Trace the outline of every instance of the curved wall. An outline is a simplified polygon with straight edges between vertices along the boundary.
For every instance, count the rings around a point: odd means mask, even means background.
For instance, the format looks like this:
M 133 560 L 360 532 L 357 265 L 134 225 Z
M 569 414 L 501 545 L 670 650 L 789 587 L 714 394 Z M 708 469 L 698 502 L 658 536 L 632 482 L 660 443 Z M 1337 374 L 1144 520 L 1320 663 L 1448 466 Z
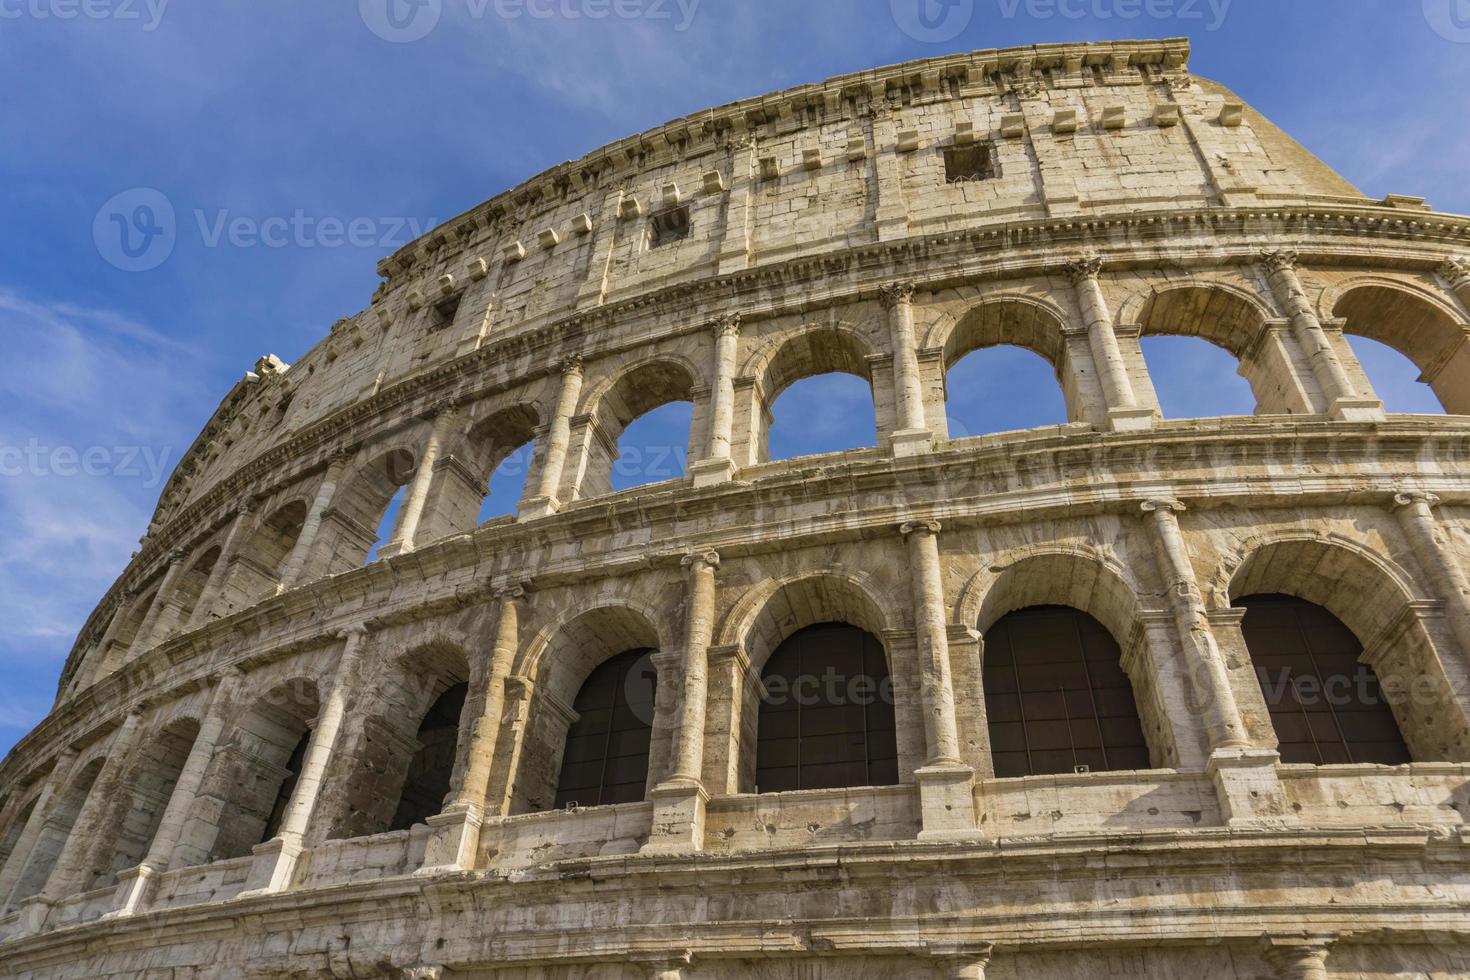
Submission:
M 1469 222 L 1404 197 L 1370 202 L 1224 89 L 1188 74 L 1184 41 L 1036 47 L 941 58 L 849 76 L 713 110 L 598 150 L 485 203 L 382 262 L 374 301 L 291 367 L 267 356 L 230 393 L 168 485 L 143 548 L 80 634 L 53 712 L 0 766 L 0 947 L 14 976 L 979 977 L 1122 976 L 1470 976 L 1465 926 L 1470 769 L 1470 469 Z M 1011 611 L 1069 605 L 1111 634 L 1130 685 L 1151 768 L 997 778 L 985 633 Z M 893 680 L 898 785 L 759 792 L 761 671 L 776 647 L 804 626 L 841 621 L 879 639 Z M 1393 703 L 1409 765 L 1285 764 L 1239 600 L 1283 592 L 1326 609 L 1350 631 Z M 580 686 L 600 663 L 630 649 L 655 651 L 645 801 L 552 809 Z M 1054 367 L 1069 422 L 1051 428 L 950 439 L 945 374 L 966 353 L 1000 343 L 1031 349 Z M 766 448 L 773 402 L 795 380 L 835 370 L 869 382 L 878 426 L 873 448 L 773 463 Z M 1169 334 L 1202 337 L 1234 354 L 1258 404 L 1254 418 L 1163 420 L 1139 340 Z M 609 489 L 619 433 L 646 410 L 692 400 L 688 476 L 620 494 Z M 1386 415 L 1344 337 L 1386 342 L 1414 361 L 1451 415 Z M 394 832 L 403 782 L 436 753 L 453 758 L 443 812 Z M 519 514 L 475 527 L 486 480 L 511 451 L 536 445 Z M 467 694 L 453 746 L 419 722 L 460 685 Z M 403 487 L 395 531 L 365 565 L 383 511 Z

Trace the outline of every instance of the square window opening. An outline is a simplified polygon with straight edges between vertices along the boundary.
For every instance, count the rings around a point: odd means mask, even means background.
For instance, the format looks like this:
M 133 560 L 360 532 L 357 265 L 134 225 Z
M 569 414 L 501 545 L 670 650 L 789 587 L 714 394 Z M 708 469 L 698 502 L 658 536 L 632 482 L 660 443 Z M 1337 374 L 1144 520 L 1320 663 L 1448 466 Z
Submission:
M 998 175 L 991 147 L 987 145 L 971 145 L 945 148 L 944 153 L 946 180 L 950 184 L 991 179 Z
M 430 330 L 442 329 L 452 324 L 456 317 L 464 294 L 460 293 L 444 299 L 434 304 L 431 310 L 430 321 Z
M 653 214 L 650 218 L 650 247 L 657 248 L 689 238 L 691 232 L 690 212 L 688 206 L 679 206 Z

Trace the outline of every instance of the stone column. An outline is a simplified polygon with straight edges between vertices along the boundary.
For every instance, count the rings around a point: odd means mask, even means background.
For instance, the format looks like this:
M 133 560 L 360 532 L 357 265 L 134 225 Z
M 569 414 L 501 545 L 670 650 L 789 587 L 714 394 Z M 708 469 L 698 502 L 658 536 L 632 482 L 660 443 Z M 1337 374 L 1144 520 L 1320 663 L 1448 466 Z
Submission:
M 1112 431 L 1130 431 L 1151 428 L 1155 418 L 1153 410 L 1139 405 L 1114 328 L 1112 315 L 1100 285 L 1101 259 L 1095 256 L 1086 256 L 1064 266 L 1064 273 L 1072 284 L 1085 322 L 1089 348 L 1106 401 L 1109 427 Z
M 1470 581 L 1450 541 L 1446 540 L 1433 512 L 1440 500 L 1436 495 L 1422 492 L 1405 492 L 1394 496 L 1395 511 L 1403 530 L 1433 581 L 1434 588 L 1445 601 L 1449 620 L 1465 657 L 1470 658 Z
M 990 944 L 983 944 L 979 947 L 948 953 L 934 953 L 944 975 L 952 980 L 985 980 L 987 970 L 992 956 Z
M 1285 797 L 1275 770 L 1278 754 L 1251 746 L 1233 692 L 1226 664 L 1212 633 L 1207 612 L 1182 535 L 1177 515 L 1185 506 L 1177 500 L 1160 498 L 1144 501 L 1140 508 L 1152 521 L 1151 545 L 1170 598 L 1175 628 L 1187 660 L 1185 672 L 1195 704 L 1188 707 L 1203 716 L 1210 755 L 1206 768 L 1215 786 L 1227 824 L 1279 818 L 1285 815 Z
M 561 388 L 554 414 L 547 428 L 539 473 L 535 474 L 535 493 L 520 504 L 519 513 L 522 518 L 535 518 L 555 513 L 559 506 L 557 495 L 566 461 L 571 434 L 571 423 L 579 401 L 583 378 L 583 365 L 580 357 L 571 357 L 563 363 Z
M 355 456 L 354 451 L 340 450 L 331 454 L 324 478 L 313 500 L 298 537 L 282 573 L 278 592 L 288 591 L 298 583 L 323 521 L 335 495 L 337 487 Z
M 1446 260 L 1437 270 L 1465 306 L 1470 307 L 1470 262 L 1463 258 L 1455 257 Z
M 219 556 L 210 573 L 193 612 L 185 625 L 185 629 L 193 629 L 205 625 L 219 605 L 232 561 L 251 535 L 255 515 L 259 507 L 259 499 L 252 498 L 241 504 L 233 522 L 222 543 Z
M 663 956 L 655 957 L 644 964 L 649 980 L 680 980 L 693 965 L 693 955 L 688 950 Z
M 119 885 L 110 915 L 120 917 L 132 915 L 147 908 L 158 876 L 170 870 L 181 835 L 207 773 L 216 748 L 224 732 L 226 716 L 236 701 L 244 676 L 237 668 L 229 668 L 218 682 L 208 710 L 173 790 L 147 854 L 141 864 L 117 874 Z
M 892 347 L 897 428 L 890 436 L 894 456 L 909 456 L 929 451 L 933 447 L 934 435 L 926 426 L 917 350 L 914 334 L 912 300 L 915 290 L 914 283 L 898 282 L 883 287 L 880 293 L 882 304 L 888 312 L 890 329 L 890 343 Z
M 1261 258 L 1271 290 L 1278 304 L 1289 318 L 1294 337 L 1309 361 L 1315 378 L 1328 404 L 1331 417 L 1342 420 L 1382 420 L 1384 415 L 1381 403 L 1375 399 L 1362 397 L 1357 393 L 1332 344 L 1313 310 L 1296 270 L 1297 254 L 1290 250 L 1262 252 Z
M 362 623 L 342 630 L 340 636 L 344 644 L 331 687 L 311 734 L 294 790 L 286 807 L 277 836 L 253 849 L 255 857 L 243 895 L 259 895 L 281 891 L 290 887 L 295 869 L 303 849 L 304 838 L 319 799 L 323 781 L 334 754 L 368 630 Z
M 38 795 L 25 824 L 0 872 L 0 912 L 9 907 L 10 894 L 18 882 L 49 815 L 53 804 L 63 791 L 78 755 L 77 750 L 69 747 L 59 755 Z
M 433 410 L 430 414 L 434 421 L 418 461 L 389 540 L 378 552 L 379 557 L 386 558 L 413 551 L 416 546 L 416 537 L 443 445 L 457 417 L 455 409 L 446 407 Z
M 712 550 L 691 553 L 681 560 L 688 573 L 682 676 L 682 693 L 674 735 L 673 774 L 650 794 L 655 804 L 652 833 L 644 850 L 657 852 L 701 850 L 703 840 L 704 814 L 708 796 L 702 782 L 705 725 L 708 695 L 708 664 L 716 600 L 715 571 L 719 564 L 719 555 Z
M 148 709 L 144 703 L 130 710 L 113 739 L 103 765 L 71 827 L 61 852 L 39 896 L 41 905 L 54 906 L 62 899 L 86 888 L 90 872 L 109 859 L 116 842 L 116 832 L 103 832 L 104 820 L 111 814 L 124 788 L 124 779 L 137 761 L 138 743 L 142 733 L 142 715 Z M 45 912 L 40 912 L 34 923 L 38 927 L 42 924 Z
M 1331 947 L 1325 942 L 1301 941 L 1280 942 L 1271 940 L 1262 958 L 1273 968 L 1277 980 L 1328 980 L 1326 961 Z
M 714 337 L 714 358 L 708 445 L 705 459 L 694 462 L 689 468 L 696 487 L 728 481 L 732 478 L 736 468 L 732 456 L 732 440 L 735 400 L 734 386 L 741 322 L 739 313 L 720 317 L 712 326 Z
M 948 643 L 947 619 L 938 546 L 939 521 L 920 520 L 903 523 L 900 528 L 908 553 L 920 677 L 920 693 L 926 740 L 926 763 L 914 773 L 920 796 L 922 825 L 921 838 L 972 836 L 979 834 L 973 795 L 973 770 L 961 762 Z
M 179 577 L 183 574 L 188 554 L 182 549 L 176 549 L 168 557 L 169 563 L 149 609 L 134 638 L 131 651 L 135 654 L 151 649 L 159 635 L 166 629 L 165 612 L 177 587 Z
M 479 830 L 483 823 L 498 739 L 504 712 L 506 679 L 510 676 L 519 648 L 520 618 L 527 590 L 519 584 L 497 589 L 498 611 L 488 673 L 481 710 L 471 721 L 466 746 L 466 763 L 453 797 L 443 813 L 427 819 L 431 831 L 420 875 L 473 868 L 479 841 Z

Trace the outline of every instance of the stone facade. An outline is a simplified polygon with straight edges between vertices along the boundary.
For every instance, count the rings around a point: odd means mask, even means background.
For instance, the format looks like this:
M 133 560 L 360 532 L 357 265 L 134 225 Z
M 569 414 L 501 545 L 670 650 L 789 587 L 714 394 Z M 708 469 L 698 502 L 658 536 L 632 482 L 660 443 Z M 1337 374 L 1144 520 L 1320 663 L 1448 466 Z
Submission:
M 292 367 L 267 356 L 231 391 L 167 486 L 140 551 L 81 632 L 51 714 L 0 766 L 0 974 L 24 978 L 823 978 L 1470 978 L 1470 419 L 1470 223 L 1405 197 L 1368 201 L 1224 88 L 1189 74 L 1185 41 L 987 50 L 846 76 L 709 111 L 603 148 L 491 200 L 383 261 L 374 299 Z M 1093 615 L 1118 642 L 1148 742 L 1150 770 L 996 778 L 982 686 L 986 631 L 1009 611 L 1062 604 Z M 898 785 L 757 794 L 753 743 L 762 664 L 795 629 L 834 620 L 881 637 L 894 681 L 900 778 Z M 1256 593 L 1289 593 L 1327 608 L 1355 634 L 1380 678 L 1415 694 L 1395 707 L 1410 765 L 1283 765 L 1235 600 Z M 578 686 L 599 663 L 628 648 L 653 649 L 658 681 L 646 800 L 617 806 L 551 809 Z M 1071 421 L 1049 429 L 950 439 L 944 372 L 968 351 L 1004 342 L 1034 350 L 1054 366 Z M 773 399 L 795 379 L 836 369 L 869 380 L 877 412 L 876 448 L 771 463 L 765 447 Z M 1163 421 L 1138 342 L 1146 334 L 1197 334 L 1233 352 L 1259 403 L 1256 417 Z M 614 495 L 608 479 L 620 432 L 637 415 L 674 399 L 694 402 L 688 477 Z M 388 831 L 431 703 L 456 684 L 467 690 L 443 812 Z M 1344 335 L 1380 339 L 1415 361 L 1451 416 L 1386 416 Z M 488 476 L 513 448 L 534 437 L 536 453 L 518 516 L 474 526 Z M 409 487 L 380 559 L 363 564 L 388 499 Z M 988 170 L 949 180 L 946 151 L 978 149 Z M 655 214 L 687 218 L 688 236 L 661 244 Z

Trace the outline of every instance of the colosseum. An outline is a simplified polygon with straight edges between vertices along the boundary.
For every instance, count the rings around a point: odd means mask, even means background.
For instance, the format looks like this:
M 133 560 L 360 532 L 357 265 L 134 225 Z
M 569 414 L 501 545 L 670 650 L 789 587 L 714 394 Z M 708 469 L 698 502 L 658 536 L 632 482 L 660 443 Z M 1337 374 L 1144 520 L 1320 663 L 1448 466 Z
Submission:
M 166 485 L 140 550 L 79 632 L 50 714 L 0 766 L 0 974 L 19 978 L 632 980 L 1470 978 L 1470 238 L 1470 222 L 1404 195 L 1371 201 L 1222 86 L 1190 74 L 1185 40 L 978 50 L 835 78 L 685 117 L 554 168 L 448 222 L 382 261 L 373 298 L 291 366 L 265 355 L 226 396 Z M 1069 421 L 1044 428 L 950 438 L 946 371 L 967 353 L 998 344 L 1034 351 L 1053 368 Z M 774 399 L 797 380 L 838 371 L 870 386 L 877 428 L 867 449 L 772 461 L 768 442 Z M 1140 339 L 1168 333 L 1202 338 L 1233 354 L 1257 402 L 1254 416 L 1164 420 Z M 610 476 L 626 426 L 670 402 L 692 402 L 687 474 L 618 493 Z M 1379 340 L 1414 362 L 1448 414 L 1387 415 L 1346 337 Z M 523 445 L 535 450 L 516 513 L 480 523 L 488 476 Z

